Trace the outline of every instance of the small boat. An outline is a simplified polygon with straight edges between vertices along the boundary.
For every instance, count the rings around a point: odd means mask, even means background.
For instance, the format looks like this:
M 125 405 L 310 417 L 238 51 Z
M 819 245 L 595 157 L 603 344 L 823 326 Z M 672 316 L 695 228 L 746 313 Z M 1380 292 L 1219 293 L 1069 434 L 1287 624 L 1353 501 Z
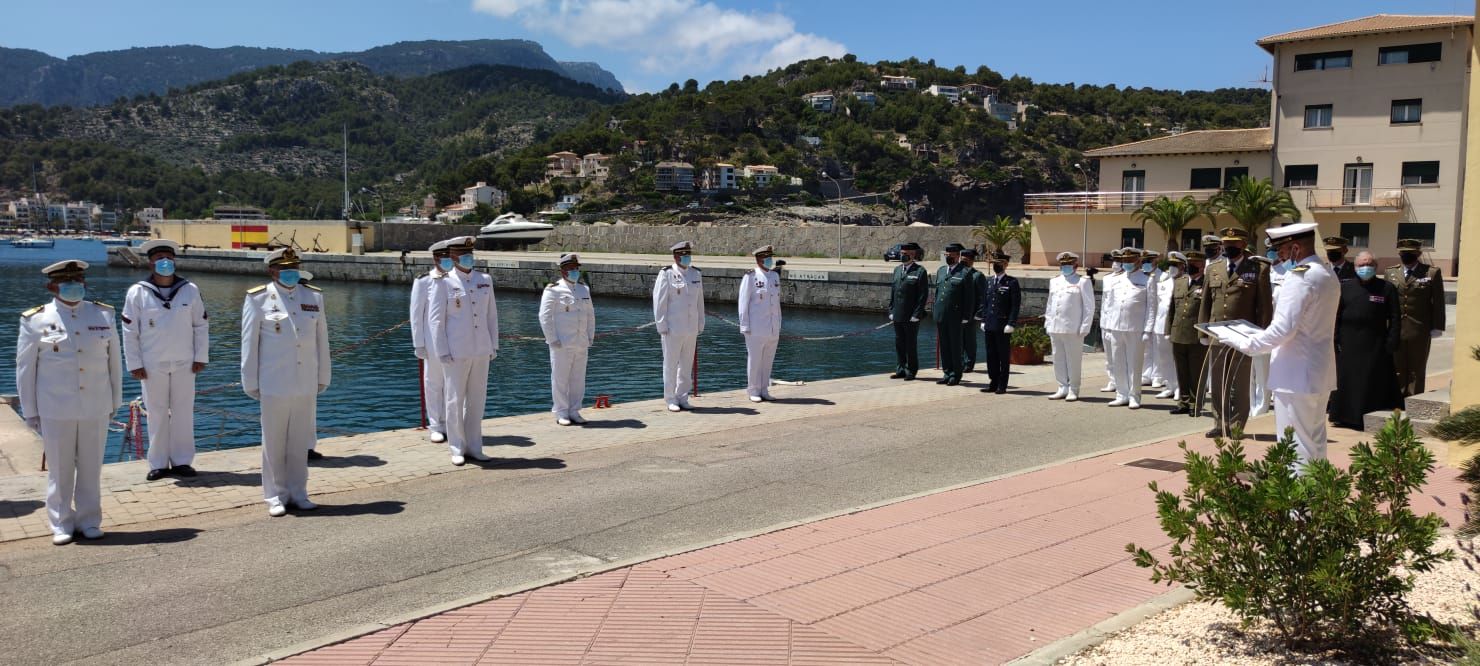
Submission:
M 53 248 L 56 242 L 51 239 L 45 239 L 30 237 L 17 239 L 11 242 L 12 247 L 28 249 L 34 249 Z
M 101 239 L 101 243 L 106 246 L 126 246 L 131 245 L 131 240 L 127 238 L 113 237 L 109 237 Z
M 89 235 L 76 236 L 76 240 L 87 241 L 93 241 L 97 239 L 93 236 Z
M 499 216 L 479 230 L 478 239 L 485 244 L 515 244 L 524 245 L 538 243 L 546 239 L 555 227 L 550 224 L 530 221 L 520 214 L 511 212 Z

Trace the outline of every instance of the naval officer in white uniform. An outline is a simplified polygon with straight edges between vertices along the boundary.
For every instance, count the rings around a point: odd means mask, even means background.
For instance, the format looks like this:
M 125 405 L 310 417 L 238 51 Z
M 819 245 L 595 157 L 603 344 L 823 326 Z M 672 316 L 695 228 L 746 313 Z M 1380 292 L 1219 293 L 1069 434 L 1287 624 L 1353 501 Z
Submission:
M 269 253 L 265 259 L 270 282 L 247 290 L 243 305 L 241 324 L 242 353 L 241 381 L 244 392 L 260 403 L 262 435 L 262 490 L 271 516 L 283 516 L 290 504 L 303 511 L 317 508 L 308 498 L 308 453 L 316 443 L 316 397 L 330 385 L 331 367 L 327 320 L 321 291 L 312 285 L 300 285 L 300 260 L 293 248 L 282 248 Z
M 747 394 L 751 402 L 773 399 L 770 393 L 771 373 L 779 339 L 782 320 L 779 276 L 774 270 L 774 248 L 770 244 L 756 249 L 751 253 L 758 265 L 754 270 L 740 278 L 738 305 L 739 324 L 747 349 Z
M 160 239 L 144 243 L 140 249 L 148 257 L 152 271 L 150 277 L 131 286 L 125 298 L 121 314 L 123 345 L 127 371 L 141 382 L 149 442 L 147 457 L 150 469 L 145 478 L 151 481 L 170 473 L 187 478 L 197 475 L 192 466 L 195 450 L 193 414 L 196 376 L 207 366 L 209 346 L 208 316 L 197 286 L 175 274 L 175 257 L 180 247 L 175 241 Z
M 63 260 L 41 270 L 50 279 L 46 289 L 54 295 L 52 302 L 27 310 L 21 315 L 18 332 L 16 379 L 22 415 L 29 426 L 41 433 L 48 468 L 46 506 L 55 545 L 69 544 L 78 530 L 85 539 L 101 539 L 100 475 L 109 421 L 122 403 L 122 352 L 111 306 L 86 300 L 85 271 L 89 264 L 80 260 Z
M 705 321 L 703 285 L 700 271 L 692 266 L 693 242 L 682 241 L 671 247 L 674 263 L 661 269 L 656 279 L 653 294 L 654 322 L 662 341 L 664 397 L 669 411 L 677 412 L 690 407 L 689 400 L 693 379 L 692 374 L 697 338 L 703 332 Z
M 1139 249 L 1127 247 L 1121 250 L 1122 272 L 1106 279 L 1103 288 L 1104 294 L 1101 318 L 1102 330 L 1112 343 L 1108 346 L 1112 373 L 1117 396 L 1108 406 L 1127 406 L 1131 409 L 1139 409 L 1141 405 L 1143 357 L 1142 341 L 1150 317 L 1154 316 L 1156 305 L 1156 292 L 1150 276 L 1141 270 L 1141 253 Z
M 1317 256 L 1317 224 L 1299 223 L 1266 230 L 1269 241 L 1278 251 L 1278 257 L 1288 269 L 1278 295 L 1272 321 L 1268 328 L 1252 337 L 1226 340 L 1227 344 L 1247 355 L 1271 354 L 1268 389 L 1273 393 L 1277 435 L 1282 437 L 1287 428 L 1293 428 L 1300 464 L 1327 457 L 1327 402 L 1336 385 L 1334 341 L 1335 322 L 1340 301 L 1340 281 Z
M 1153 368 L 1150 374 L 1151 386 L 1163 390 L 1154 397 L 1161 399 L 1176 398 L 1179 388 L 1170 338 L 1171 304 L 1175 280 L 1185 266 L 1186 258 L 1181 252 L 1173 251 L 1168 254 L 1166 271 L 1157 270 L 1154 275 L 1153 283 L 1156 294 L 1156 312 L 1147 314 L 1151 324 L 1147 334 L 1148 346 L 1146 351 L 1147 363 Z M 1143 369 L 1143 377 L 1147 374 Z
M 428 329 L 433 353 L 438 357 L 445 369 L 444 396 L 446 404 L 447 432 L 452 464 L 461 466 L 467 457 L 482 461 L 491 459 L 482 452 L 482 422 L 486 409 L 489 366 L 498 351 L 499 322 L 492 278 L 486 273 L 475 270 L 474 236 L 463 236 L 449 240 L 448 249 L 456 267 L 451 273 L 434 280 L 428 306 Z
M 587 423 L 579 412 L 583 402 L 589 349 L 594 340 L 595 324 L 594 306 L 588 286 L 581 283 L 580 259 L 576 253 L 566 253 L 559 258 L 560 279 L 547 286 L 542 293 L 538 318 L 546 342 L 549 347 L 551 371 L 552 410 L 559 426 Z
M 1062 274 L 1050 279 L 1044 324 L 1045 330 L 1050 336 L 1055 377 L 1058 383 L 1058 390 L 1048 398 L 1052 400 L 1063 399 L 1070 402 L 1077 401 L 1081 384 L 1081 368 L 1083 352 L 1083 340 L 1090 330 L 1095 317 L 1096 305 L 1092 279 L 1077 273 L 1079 256 L 1071 252 L 1062 252 L 1056 257 Z
M 412 283 L 409 318 L 411 323 L 414 354 L 423 365 L 422 382 L 423 406 L 425 411 L 430 441 L 434 443 L 446 443 L 446 402 L 444 396 L 445 373 L 439 358 L 434 354 L 428 352 L 430 338 L 427 315 L 432 285 L 441 276 L 445 276 L 455 270 L 448 248 L 448 241 L 443 240 L 429 246 L 435 265 L 425 274 L 417 277 Z

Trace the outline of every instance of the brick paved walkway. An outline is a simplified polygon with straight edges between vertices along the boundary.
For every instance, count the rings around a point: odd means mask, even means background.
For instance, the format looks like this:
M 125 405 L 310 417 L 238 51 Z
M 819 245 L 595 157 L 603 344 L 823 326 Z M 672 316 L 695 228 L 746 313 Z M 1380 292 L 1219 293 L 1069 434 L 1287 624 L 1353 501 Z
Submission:
M 1183 474 L 1124 465 L 1145 458 L 1181 461 L 1175 441 L 1166 441 L 921 497 L 682 554 L 482 603 L 390 628 L 288 659 L 290 664 L 975 664 L 1007 662 L 1166 593 L 1130 562 L 1122 547 L 1132 541 L 1163 554 L 1169 541 L 1158 529 L 1147 481 L 1178 492 Z M 1456 470 L 1439 468 L 1414 509 L 1439 512 L 1454 524 L 1463 518 Z M 1333 460 L 1346 465 L 1346 452 L 1362 435 L 1337 429 L 1331 449 Z M 1255 433 L 1268 433 L 1270 418 L 1255 423 Z M 1188 439 L 1199 450 L 1212 450 L 1206 439 Z

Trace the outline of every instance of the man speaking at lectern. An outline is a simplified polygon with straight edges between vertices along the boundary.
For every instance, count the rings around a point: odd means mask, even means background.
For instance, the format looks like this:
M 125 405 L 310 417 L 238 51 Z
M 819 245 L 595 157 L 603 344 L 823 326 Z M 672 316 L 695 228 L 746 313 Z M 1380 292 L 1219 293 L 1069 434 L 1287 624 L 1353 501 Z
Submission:
M 1247 355 L 1272 354 L 1268 385 L 1274 397 L 1277 436 L 1282 436 L 1287 428 L 1293 428 L 1300 464 L 1327 457 L 1326 403 L 1336 384 L 1336 374 L 1333 338 L 1340 297 L 1340 283 L 1334 273 L 1315 254 L 1317 224 L 1299 223 L 1267 230 L 1268 239 L 1288 269 L 1269 328 L 1247 338 L 1227 339 L 1225 343 Z

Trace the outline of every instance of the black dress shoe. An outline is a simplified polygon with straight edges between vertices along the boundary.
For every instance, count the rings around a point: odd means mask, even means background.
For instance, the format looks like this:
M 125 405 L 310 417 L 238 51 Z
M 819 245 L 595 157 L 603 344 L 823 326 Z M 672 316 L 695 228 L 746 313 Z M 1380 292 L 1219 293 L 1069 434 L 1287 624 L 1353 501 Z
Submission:
M 197 476 L 197 472 L 189 465 L 180 465 L 170 468 L 171 475 L 172 474 L 183 477 L 193 477 Z
M 974 371 L 974 365 L 968 365 L 964 367 L 963 372 L 965 373 L 969 373 Z
M 1006 386 L 1002 386 L 995 389 L 995 394 L 1006 394 L 1007 390 Z
M 902 377 L 906 381 L 912 381 L 916 379 L 916 376 L 913 374 L 909 374 Z
M 164 469 L 151 469 L 146 475 L 146 481 L 154 481 L 162 478 L 167 475 L 167 471 Z
M 307 453 L 307 459 L 311 461 L 314 460 L 319 460 L 323 458 L 323 454 L 320 453 L 315 450 L 311 449 Z
M 961 378 L 953 377 L 947 381 L 945 385 L 951 386 L 955 386 L 960 384 Z
M 1169 414 L 1177 415 L 1181 415 L 1190 413 L 1190 409 L 1186 407 L 1180 406 L 1170 411 Z
M 905 373 L 900 372 L 896 372 L 888 376 L 891 379 L 900 379 L 908 377 Z
M 943 385 L 948 383 L 948 379 L 944 378 L 938 380 L 934 383 L 938 384 Z
M 1204 436 L 1211 438 L 1216 438 L 1224 436 L 1221 428 L 1215 427 L 1207 432 Z

